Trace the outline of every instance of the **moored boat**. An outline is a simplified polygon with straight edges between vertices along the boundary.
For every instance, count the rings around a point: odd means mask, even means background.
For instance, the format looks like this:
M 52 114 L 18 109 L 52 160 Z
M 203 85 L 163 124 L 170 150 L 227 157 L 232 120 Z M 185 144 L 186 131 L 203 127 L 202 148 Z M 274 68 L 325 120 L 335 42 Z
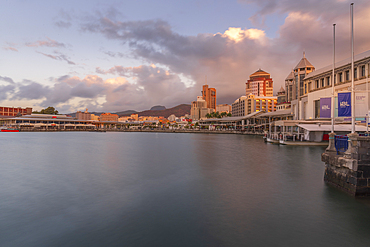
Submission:
M 0 127 L 0 131 L 3 132 L 19 132 L 19 129 L 12 127 L 2 127 L 1 129 Z

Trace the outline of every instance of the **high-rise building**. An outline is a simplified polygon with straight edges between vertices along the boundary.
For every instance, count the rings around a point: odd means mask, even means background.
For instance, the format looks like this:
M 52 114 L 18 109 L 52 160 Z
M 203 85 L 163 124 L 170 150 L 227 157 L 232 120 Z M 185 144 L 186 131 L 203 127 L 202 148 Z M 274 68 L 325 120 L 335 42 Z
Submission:
M 214 88 L 209 88 L 207 84 L 205 85 L 203 85 L 203 90 L 201 91 L 203 99 L 206 101 L 207 105 L 206 107 L 208 108 L 212 108 L 212 109 L 216 110 L 216 89 Z
M 271 78 L 270 74 L 260 69 L 254 73 L 250 75 L 250 79 L 246 82 L 246 97 L 250 94 L 257 96 L 273 96 L 273 81 Z

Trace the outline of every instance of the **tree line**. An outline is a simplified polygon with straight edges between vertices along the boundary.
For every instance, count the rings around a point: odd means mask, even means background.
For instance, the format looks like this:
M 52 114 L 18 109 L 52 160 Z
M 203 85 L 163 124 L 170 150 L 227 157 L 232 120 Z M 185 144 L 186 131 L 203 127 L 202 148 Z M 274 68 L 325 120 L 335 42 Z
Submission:
M 206 118 L 220 118 L 227 117 L 231 117 L 232 115 L 231 113 L 223 112 L 219 113 L 218 111 L 216 112 L 208 113 L 206 114 Z

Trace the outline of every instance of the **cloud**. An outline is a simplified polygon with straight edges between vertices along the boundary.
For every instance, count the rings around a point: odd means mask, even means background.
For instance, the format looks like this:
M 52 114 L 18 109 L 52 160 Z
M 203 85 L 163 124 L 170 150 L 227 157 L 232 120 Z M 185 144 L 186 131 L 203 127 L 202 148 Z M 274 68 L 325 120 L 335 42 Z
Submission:
M 54 23 L 57 27 L 62 28 L 66 28 L 66 29 L 72 26 L 72 23 L 70 22 L 60 21 L 58 21 Z
M 31 43 L 26 43 L 26 46 L 31 47 L 60 47 L 64 48 L 67 46 L 63 43 L 61 43 L 56 41 L 49 38 L 47 38 L 47 40 L 42 41 L 38 41 Z
M 50 88 L 46 86 L 44 86 L 36 82 L 32 82 L 29 84 L 25 85 L 21 85 L 18 87 L 18 91 L 12 96 L 12 100 L 15 100 L 20 99 L 20 100 L 24 99 L 28 100 L 41 99 L 43 98 L 50 93 Z
M 0 88 L 0 101 L 8 99 L 9 95 L 12 95 L 14 93 L 15 85 L 1 85 Z
M 263 17 L 269 14 L 282 14 L 286 16 L 284 24 L 281 25 L 275 38 L 267 38 L 264 30 L 256 28 L 245 29 L 240 27 L 230 27 L 226 30 L 215 34 L 205 33 L 189 36 L 176 33 L 168 23 L 162 20 L 132 21 L 121 22 L 104 16 L 93 18 L 81 26 L 82 30 L 102 35 L 109 40 L 117 40 L 129 47 L 132 57 L 150 64 L 155 64 L 168 69 L 174 75 L 188 78 L 189 84 L 194 86 L 192 92 L 184 102 L 190 103 L 196 97 L 205 81 L 206 75 L 208 84 L 217 89 L 217 103 L 231 103 L 238 97 L 245 94 L 245 83 L 251 74 L 260 68 L 270 73 L 275 83 L 275 90 L 278 90 L 291 70 L 300 61 L 304 50 L 308 59 L 317 69 L 331 63 L 332 51 L 332 23 L 336 21 L 338 34 L 337 41 L 338 60 L 349 57 L 349 3 L 335 0 L 323 1 L 316 0 L 303 2 L 292 0 L 277 1 L 273 0 L 248 0 L 239 2 L 258 5 L 259 9 L 256 15 Z M 370 12 L 370 2 L 359 0 L 355 17 L 356 30 L 366 30 Z M 108 69 L 96 68 L 96 73 L 104 75 L 113 74 L 129 78 L 137 76 L 134 71 L 122 66 L 115 66 Z M 370 33 L 357 31 L 355 41 L 357 54 L 369 48 L 368 43 Z M 158 82 L 148 79 L 154 86 Z
M 8 50 L 18 52 L 18 49 L 14 48 L 15 47 L 7 46 L 9 47 L 4 47 L 5 50 Z
M 57 55 L 45 54 L 47 53 L 37 52 L 45 56 L 55 60 L 61 61 L 65 61 L 69 64 L 72 65 L 76 65 L 76 63 L 70 60 L 67 56 L 56 51 L 53 52 Z
M 13 84 L 14 84 L 14 83 L 13 79 L 5 76 L 6 77 L 0 76 L 0 80 L 3 81 Z
M 117 57 L 121 58 L 124 57 L 124 54 L 120 52 L 105 51 L 104 53 L 109 56 L 111 57 L 115 57 L 113 58 Z

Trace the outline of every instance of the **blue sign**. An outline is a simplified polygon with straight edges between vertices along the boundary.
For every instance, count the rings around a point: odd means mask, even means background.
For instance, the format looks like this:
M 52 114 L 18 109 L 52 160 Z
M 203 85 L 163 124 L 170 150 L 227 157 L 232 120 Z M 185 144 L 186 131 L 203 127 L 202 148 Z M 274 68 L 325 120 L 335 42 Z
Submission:
M 347 93 L 338 93 L 338 117 L 351 117 L 351 93 L 349 92 Z

